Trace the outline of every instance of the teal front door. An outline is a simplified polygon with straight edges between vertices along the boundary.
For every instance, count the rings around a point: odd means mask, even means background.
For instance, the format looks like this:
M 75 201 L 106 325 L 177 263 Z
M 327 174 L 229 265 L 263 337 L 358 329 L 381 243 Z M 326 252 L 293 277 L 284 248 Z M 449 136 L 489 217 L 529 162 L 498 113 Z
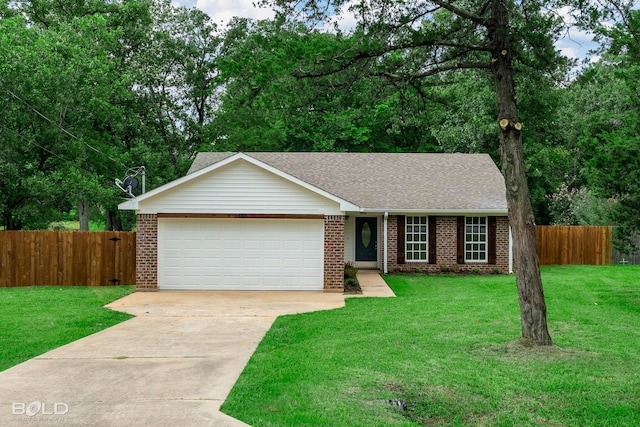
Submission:
M 356 217 L 356 261 L 377 261 L 377 217 Z

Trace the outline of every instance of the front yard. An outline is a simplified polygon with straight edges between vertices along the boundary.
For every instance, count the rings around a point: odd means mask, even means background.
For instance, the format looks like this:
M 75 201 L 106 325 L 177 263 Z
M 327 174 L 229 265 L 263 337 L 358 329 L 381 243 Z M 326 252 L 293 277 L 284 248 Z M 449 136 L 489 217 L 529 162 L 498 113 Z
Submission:
M 102 306 L 134 291 L 133 286 L 108 286 L 106 287 L 36 287 L 0 288 L 0 327 L 2 331 L 0 335 L 0 371 L 39 355 L 45 352 L 107 328 L 132 317 L 128 314 L 107 309 Z
M 640 420 L 640 267 L 609 267 L 572 266 L 542 268 L 550 329 L 555 346 L 550 348 L 524 349 L 515 344 L 520 332 L 519 315 L 514 276 L 430 276 L 390 275 L 385 278 L 398 296 L 391 299 L 349 299 L 344 309 L 280 317 L 260 344 L 222 408 L 224 412 L 255 426 L 312 425 L 352 426 L 415 425 L 441 426 L 470 425 L 638 426 Z

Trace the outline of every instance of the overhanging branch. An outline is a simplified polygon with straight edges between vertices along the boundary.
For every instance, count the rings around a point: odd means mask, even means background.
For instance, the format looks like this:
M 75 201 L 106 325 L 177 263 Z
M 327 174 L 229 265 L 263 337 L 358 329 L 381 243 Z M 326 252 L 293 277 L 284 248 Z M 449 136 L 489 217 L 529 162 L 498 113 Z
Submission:
M 463 62 L 461 63 L 454 63 L 432 68 L 422 73 L 409 75 L 400 75 L 388 72 L 374 73 L 374 75 L 385 77 L 394 80 L 418 80 L 444 72 L 462 69 L 491 69 L 491 64 L 487 62 Z
M 385 54 L 401 50 L 412 49 L 420 47 L 438 47 L 461 48 L 467 51 L 492 52 L 491 47 L 479 45 L 469 45 L 462 43 L 452 42 L 440 40 L 438 41 L 430 41 L 426 40 L 417 42 L 398 45 L 387 46 L 382 49 L 374 51 L 364 51 L 358 53 L 348 60 L 340 62 L 341 57 L 346 53 L 344 52 L 326 61 L 338 62 L 338 66 L 330 69 L 316 72 L 310 71 L 305 71 L 301 70 L 292 72 L 292 76 L 299 78 L 313 78 L 329 76 L 344 70 L 350 67 L 358 61 L 379 57 Z
M 458 8 L 446 1 L 440 0 L 429 0 L 433 3 L 436 4 L 460 17 L 486 27 L 488 24 L 488 20 L 474 14 Z

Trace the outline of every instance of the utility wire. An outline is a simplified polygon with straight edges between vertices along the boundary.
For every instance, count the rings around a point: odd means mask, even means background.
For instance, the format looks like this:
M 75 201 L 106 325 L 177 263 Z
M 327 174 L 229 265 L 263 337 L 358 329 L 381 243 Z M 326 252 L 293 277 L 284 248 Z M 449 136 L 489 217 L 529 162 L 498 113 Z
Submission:
M 34 112 L 39 116 L 50 123 L 57 127 L 61 131 L 69 136 L 85 145 L 92 150 L 104 156 L 110 160 L 120 165 L 127 170 L 127 166 L 123 163 L 113 158 L 94 147 L 68 131 L 60 124 L 51 119 L 36 109 L 23 99 L 10 90 L 5 88 L 6 92 L 21 102 Z
M 3 124 L 0 123 L 0 126 L 7 131 L 11 133 L 16 137 L 30 144 L 32 144 L 56 157 L 66 163 L 71 164 L 76 168 L 81 171 L 89 175 L 96 173 L 94 172 L 90 172 L 83 168 L 77 165 L 73 162 L 67 159 L 47 148 L 30 139 L 27 138 L 15 130 L 9 128 Z

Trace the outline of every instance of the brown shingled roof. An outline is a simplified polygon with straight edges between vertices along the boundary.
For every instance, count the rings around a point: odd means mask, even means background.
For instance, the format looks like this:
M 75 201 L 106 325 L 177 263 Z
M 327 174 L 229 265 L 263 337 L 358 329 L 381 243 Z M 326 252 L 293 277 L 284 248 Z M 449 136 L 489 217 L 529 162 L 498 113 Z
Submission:
M 413 210 L 507 210 L 504 178 L 488 154 L 399 153 L 302 153 L 256 152 L 244 154 L 347 201 L 366 209 Z M 188 173 L 192 173 L 232 156 L 237 153 L 204 152 L 198 154 Z

